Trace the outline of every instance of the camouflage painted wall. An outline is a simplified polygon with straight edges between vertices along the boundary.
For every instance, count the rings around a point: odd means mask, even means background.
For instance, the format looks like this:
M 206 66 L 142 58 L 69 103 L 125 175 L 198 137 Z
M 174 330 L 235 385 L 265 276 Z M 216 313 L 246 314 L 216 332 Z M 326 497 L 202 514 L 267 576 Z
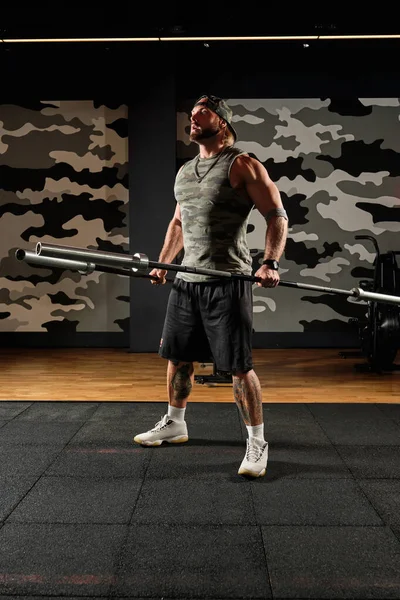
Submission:
M 34 267 L 15 260 L 16 248 L 33 250 L 38 241 L 63 245 L 102 249 L 117 252 L 128 251 L 129 244 L 128 223 L 128 166 L 127 105 L 107 106 L 89 101 L 43 101 L 33 105 L 0 104 L 0 331 L 73 333 L 78 332 L 120 332 L 129 330 L 129 279 L 117 275 L 96 272 L 88 276 L 68 271 L 61 272 L 40 267 Z
M 286 250 L 281 262 L 281 279 L 344 289 L 358 287 L 361 279 L 372 279 L 375 254 L 373 242 L 355 240 L 356 234 L 376 237 L 381 251 L 400 250 L 400 98 L 248 99 L 227 98 L 234 112 L 234 121 L 238 136 L 237 145 L 262 162 L 279 188 L 290 222 Z M 254 328 L 256 332 L 325 332 L 350 330 L 349 317 L 363 317 L 366 311 L 364 303 L 357 303 L 342 296 L 282 287 L 271 290 L 254 287 Z M 186 100 L 178 107 L 177 126 L 179 165 L 197 154 L 197 146 L 189 141 L 188 117 L 192 103 Z M 265 222 L 257 210 L 251 212 L 248 229 L 248 240 L 253 258 L 254 271 L 258 269 L 263 253 L 265 234 Z

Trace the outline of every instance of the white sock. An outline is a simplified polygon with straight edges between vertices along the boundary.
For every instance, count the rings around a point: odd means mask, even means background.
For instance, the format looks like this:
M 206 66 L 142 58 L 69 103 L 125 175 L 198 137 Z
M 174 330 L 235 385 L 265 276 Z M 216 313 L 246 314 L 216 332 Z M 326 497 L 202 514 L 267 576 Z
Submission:
M 169 404 L 168 407 L 168 416 L 173 420 L 176 422 L 183 422 L 184 420 L 185 412 L 186 408 L 181 408 L 173 407 L 173 406 Z
M 255 426 L 246 426 L 248 433 L 249 437 L 249 441 L 257 441 L 261 443 L 265 442 L 264 435 L 264 425 L 262 422 L 262 424 Z

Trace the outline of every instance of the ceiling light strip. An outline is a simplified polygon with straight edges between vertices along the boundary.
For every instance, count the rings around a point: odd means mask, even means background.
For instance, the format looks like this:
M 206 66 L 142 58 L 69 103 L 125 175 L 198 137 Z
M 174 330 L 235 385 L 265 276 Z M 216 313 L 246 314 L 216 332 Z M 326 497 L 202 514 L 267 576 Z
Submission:
M 324 35 L 320 36 L 320 39 L 400 39 L 400 34 L 371 34 L 367 35 Z
M 308 36 L 303 36 L 222 36 L 214 36 L 182 37 L 161 37 L 159 41 L 167 41 L 165 42 L 174 41 L 244 41 L 249 40 L 255 41 L 262 40 L 260 41 L 269 40 L 317 40 L 318 36 L 314 35 L 312 36 Z
M 5 38 L 0 41 L 7 43 L 38 43 L 73 42 L 71 43 L 78 42 L 136 42 L 152 42 L 156 41 L 157 42 L 161 39 L 156 37 L 152 38 L 145 37 L 129 38 L 116 37 L 114 38 L 8 38 L 10 39 Z
M 400 39 L 400 34 L 375 34 L 365 35 L 311 35 L 257 36 L 199 36 L 177 37 L 108 37 L 96 38 L 90 37 L 68 38 L 5 38 L 0 40 L 5 43 L 71 43 L 94 42 L 101 42 L 105 43 L 116 42 L 175 42 L 198 41 L 202 42 L 215 41 L 273 41 L 298 40 L 302 41 L 317 40 L 341 40 L 394 39 Z

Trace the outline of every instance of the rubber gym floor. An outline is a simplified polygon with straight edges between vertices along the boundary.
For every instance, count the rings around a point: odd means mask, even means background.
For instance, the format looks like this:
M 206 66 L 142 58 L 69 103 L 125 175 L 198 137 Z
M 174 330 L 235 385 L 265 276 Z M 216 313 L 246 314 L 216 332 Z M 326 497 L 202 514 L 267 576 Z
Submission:
M 244 454 L 246 431 L 234 403 L 189 403 L 186 413 L 190 439 L 186 444 L 144 448 L 132 442 L 134 434 L 151 428 L 166 408 L 158 402 L 0 402 L 0 407 L 0 598 L 82 598 L 183 599 L 400 598 L 400 404 L 264 404 L 265 436 L 269 443 L 269 460 L 266 476 L 248 481 L 236 473 Z

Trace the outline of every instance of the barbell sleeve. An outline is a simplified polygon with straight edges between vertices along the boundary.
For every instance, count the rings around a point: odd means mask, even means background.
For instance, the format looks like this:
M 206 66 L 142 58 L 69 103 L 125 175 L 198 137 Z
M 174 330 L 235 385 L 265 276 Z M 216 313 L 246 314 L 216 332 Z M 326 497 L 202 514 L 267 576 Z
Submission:
M 126 276 L 134 276 L 148 278 L 156 281 L 158 278 L 149 274 L 138 272 L 136 268 L 126 269 L 122 267 L 101 266 L 91 262 L 87 262 L 58 257 L 44 256 L 22 249 L 18 249 L 15 253 L 17 260 L 25 262 L 32 265 L 45 266 L 51 268 L 56 268 L 66 270 L 76 271 L 86 275 L 96 271 Z
M 39 241 L 36 245 L 36 253 L 40 256 L 52 257 L 56 258 L 65 257 L 76 260 L 82 260 L 91 261 L 99 265 L 113 267 L 123 267 L 137 271 L 148 269 L 148 259 L 146 255 L 138 253 L 134 255 L 74 247 L 70 246 L 64 246 L 53 244 L 46 244 Z
M 96 266 L 93 262 L 88 262 L 73 260 L 66 258 L 61 258 L 41 256 L 29 251 L 22 249 L 18 249 L 15 253 L 17 260 L 26 262 L 27 263 L 35 265 L 68 270 L 79 271 L 80 273 L 89 274 L 96 270 Z
M 360 288 L 354 288 L 352 291 L 357 300 L 365 300 L 372 301 L 380 303 L 385 303 L 397 305 L 400 305 L 400 297 L 383 293 L 373 292 L 367 291 Z

